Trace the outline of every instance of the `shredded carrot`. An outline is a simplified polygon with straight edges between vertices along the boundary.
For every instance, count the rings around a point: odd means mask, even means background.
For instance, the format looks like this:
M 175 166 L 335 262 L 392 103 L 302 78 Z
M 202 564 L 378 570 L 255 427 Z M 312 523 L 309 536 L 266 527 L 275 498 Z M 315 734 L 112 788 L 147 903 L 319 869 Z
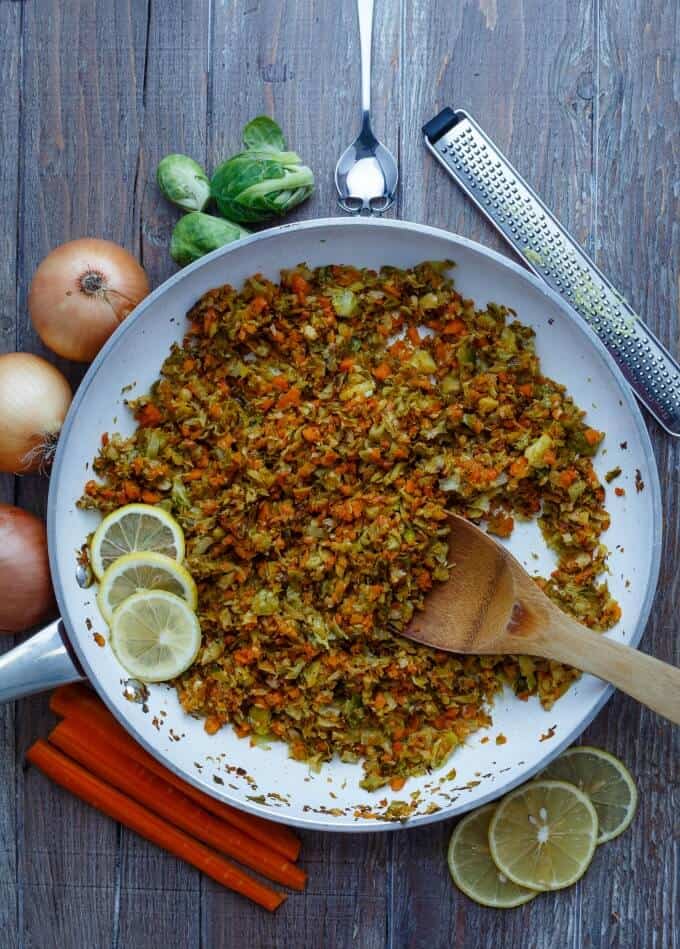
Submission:
M 303 301 L 308 294 L 311 288 L 307 280 L 298 273 L 294 273 L 291 278 L 291 289 L 297 296 L 300 301 Z
M 403 361 L 407 358 L 409 358 L 409 350 L 402 339 L 397 339 L 388 349 L 389 353 L 401 361 Z
M 339 362 L 339 367 L 340 371 L 345 372 L 349 370 L 354 366 L 355 362 L 354 358 L 350 357 L 345 357 Z
M 27 752 L 27 760 L 42 771 L 55 782 L 82 800 L 138 833 L 146 839 L 179 857 L 213 878 L 222 885 L 244 895 L 272 912 L 287 898 L 251 877 L 231 862 L 156 815 L 126 795 L 106 784 L 43 740 L 38 740 Z
M 268 302 L 266 298 L 261 296 L 256 296 L 251 302 L 249 308 L 250 312 L 254 315 L 259 315 L 262 311 L 268 307 Z
M 135 482 L 126 479 L 123 483 L 123 488 L 126 498 L 131 501 L 139 500 L 141 496 L 141 490 Z
M 141 426 L 151 426 L 156 425 L 160 422 L 162 417 L 160 412 L 156 406 L 150 403 L 146 403 L 138 412 L 136 416 L 137 420 Z
M 141 500 L 146 504 L 157 504 L 161 499 L 161 495 L 159 492 L 150 490 L 143 490 L 141 496 Z
M 587 428 L 583 433 L 585 438 L 589 445 L 593 446 L 598 444 L 601 440 L 604 435 L 600 432 L 591 428 Z
M 309 425 L 302 428 L 302 433 L 303 437 L 306 441 L 311 443 L 318 442 L 321 437 L 320 429 L 316 426 Z
M 301 391 L 295 386 L 280 396 L 277 402 L 277 408 L 284 409 L 293 406 L 299 406 L 301 399 Z
M 510 516 L 504 516 L 500 514 L 489 518 L 487 529 L 490 533 L 500 537 L 506 538 L 511 535 L 514 528 L 514 519 Z
M 529 465 L 528 458 L 521 456 L 510 464 L 509 468 L 509 472 L 512 477 L 519 478 L 523 477 L 528 471 Z
M 374 377 L 380 381 L 384 381 L 391 373 L 390 367 L 386 362 L 381 363 L 373 369 L 373 373 Z
M 446 323 L 442 330 L 442 335 L 447 336 L 459 336 L 465 333 L 466 329 L 466 325 L 463 320 L 456 318 Z

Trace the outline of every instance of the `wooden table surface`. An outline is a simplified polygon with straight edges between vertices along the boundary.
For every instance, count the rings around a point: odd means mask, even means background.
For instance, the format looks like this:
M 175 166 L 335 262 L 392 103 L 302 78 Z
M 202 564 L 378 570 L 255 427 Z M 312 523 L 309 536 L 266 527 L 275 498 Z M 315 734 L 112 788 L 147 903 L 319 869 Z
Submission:
M 43 695 L 0 709 L 0 938 L 3 947 L 149 949 L 156 947 L 221 947 L 295 949 L 443 947 L 677 947 L 680 943 L 679 731 L 617 694 L 583 737 L 623 757 L 639 780 L 640 812 L 628 833 L 599 851 L 585 879 L 572 888 L 504 913 L 479 908 L 451 888 L 443 858 L 451 822 L 413 831 L 357 836 L 303 833 L 303 860 L 310 884 L 273 918 L 61 792 L 23 762 L 25 749 L 53 722 Z M 353 138 L 357 127 L 359 61 L 353 0 L 0 0 L 0 189 L 5 218 L 0 233 L 0 349 L 45 353 L 26 316 L 27 287 L 38 261 L 60 242 L 83 235 L 109 237 L 136 252 L 155 286 L 174 271 L 167 244 L 176 214 L 160 197 L 153 180 L 156 162 L 169 151 L 187 152 L 210 168 L 237 148 L 243 122 L 263 111 L 274 115 L 317 175 L 317 194 L 293 216 L 308 218 L 336 213 L 332 170 L 342 148 Z M 677 353 L 680 264 L 680 16 L 678 4 L 665 0 L 377 0 L 374 51 L 375 128 L 400 159 L 401 187 L 394 216 L 438 225 L 497 248 L 498 239 L 425 152 L 418 130 L 443 105 L 468 107 L 671 350 Z M 641 646 L 661 658 L 680 664 L 680 447 L 649 422 L 664 492 L 665 531 L 662 574 L 654 615 Z M 43 514 L 48 482 L 38 476 L 0 481 L 1 497 Z M 83 370 L 47 354 L 77 385 Z

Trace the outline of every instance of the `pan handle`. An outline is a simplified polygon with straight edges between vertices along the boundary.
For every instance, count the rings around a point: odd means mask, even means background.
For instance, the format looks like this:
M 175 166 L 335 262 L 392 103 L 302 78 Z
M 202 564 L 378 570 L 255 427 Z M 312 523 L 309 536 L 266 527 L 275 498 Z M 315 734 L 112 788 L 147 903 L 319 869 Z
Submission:
M 84 679 L 85 676 L 67 644 L 67 640 L 62 620 L 59 618 L 10 651 L 0 657 L 0 703 L 10 701 L 32 694 L 48 690 L 56 686 Z

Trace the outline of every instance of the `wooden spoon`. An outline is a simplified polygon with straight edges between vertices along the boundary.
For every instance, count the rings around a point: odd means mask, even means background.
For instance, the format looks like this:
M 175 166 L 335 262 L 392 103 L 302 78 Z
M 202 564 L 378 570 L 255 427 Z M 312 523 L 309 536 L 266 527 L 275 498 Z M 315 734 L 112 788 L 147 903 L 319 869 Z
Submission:
M 675 723 L 680 725 L 680 670 L 586 628 L 562 612 L 539 588 L 535 582 L 511 554 L 479 528 L 458 516 L 452 516 L 449 543 L 449 561 L 452 565 L 450 580 L 436 586 L 428 595 L 424 611 L 418 614 L 403 635 L 441 650 L 477 654 L 527 654 L 565 663 L 604 679 Z

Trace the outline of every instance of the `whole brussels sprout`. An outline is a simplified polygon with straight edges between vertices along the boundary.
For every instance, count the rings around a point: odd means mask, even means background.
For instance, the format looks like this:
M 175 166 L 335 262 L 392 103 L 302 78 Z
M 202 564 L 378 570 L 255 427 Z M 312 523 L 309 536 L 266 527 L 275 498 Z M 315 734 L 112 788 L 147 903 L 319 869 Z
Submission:
M 180 218 L 173 231 L 170 246 L 170 254 L 176 262 L 183 266 L 226 244 L 248 236 L 249 232 L 237 224 L 200 212 L 192 212 Z
M 243 132 L 243 140 L 246 150 L 227 160 L 218 167 L 211 180 L 211 192 L 221 214 L 234 221 L 258 223 L 286 213 L 307 198 L 313 191 L 314 175 L 295 152 L 286 151 L 286 143 L 281 130 L 275 122 L 266 116 L 259 116 L 246 125 Z
M 202 211 L 210 199 L 210 182 L 205 172 L 198 162 L 185 155 L 179 154 L 171 154 L 164 157 L 158 165 L 156 175 L 160 190 L 167 199 L 187 211 Z

